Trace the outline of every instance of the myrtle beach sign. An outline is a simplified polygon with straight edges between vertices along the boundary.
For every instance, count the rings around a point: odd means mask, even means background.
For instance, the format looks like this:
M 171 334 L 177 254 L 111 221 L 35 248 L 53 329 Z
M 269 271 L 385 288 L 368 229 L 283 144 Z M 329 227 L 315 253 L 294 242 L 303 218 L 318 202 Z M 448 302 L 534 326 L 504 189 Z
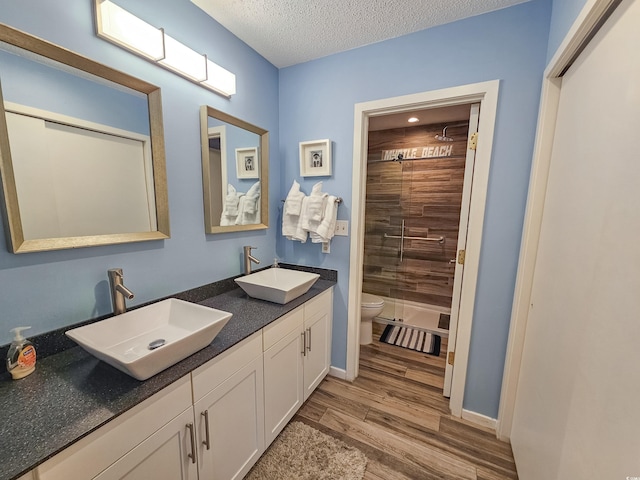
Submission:
M 392 160 L 415 159 L 428 158 L 447 157 L 452 155 L 453 147 L 452 145 L 445 145 L 441 146 L 420 147 L 401 149 L 387 150 L 383 150 L 381 160 Z

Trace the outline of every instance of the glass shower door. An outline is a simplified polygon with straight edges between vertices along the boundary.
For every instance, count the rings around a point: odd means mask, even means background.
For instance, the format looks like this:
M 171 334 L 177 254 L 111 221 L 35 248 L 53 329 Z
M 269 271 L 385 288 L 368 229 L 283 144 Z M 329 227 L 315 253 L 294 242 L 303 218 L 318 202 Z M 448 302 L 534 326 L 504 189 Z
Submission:
M 395 315 L 393 303 L 386 299 L 391 299 L 396 295 L 397 273 L 400 263 L 400 239 L 402 215 L 401 199 L 403 189 L 402 163 L 393 161 L 376 161 L 368 164 L 365 215 L 365 230 L 363 272 L 363 291 L 385 298 L 385 308 L 380 317 L 393 321 Z

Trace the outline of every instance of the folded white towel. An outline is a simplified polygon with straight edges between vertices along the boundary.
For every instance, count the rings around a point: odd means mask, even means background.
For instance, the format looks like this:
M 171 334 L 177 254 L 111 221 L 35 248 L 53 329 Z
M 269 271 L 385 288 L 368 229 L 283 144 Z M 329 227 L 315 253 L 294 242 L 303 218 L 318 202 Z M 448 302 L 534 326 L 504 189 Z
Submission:
M 315 243 L 326 243 L 334 236 L 337 218 L 338 203 L 336 201 L 338 197 L 331 195 L 328 196 L 322 220 L 318 226 L 315 232 L 311 234 L 312 242 Z
M 261 191 L 260 186 L 260 182 L 256 182 L 249 190 L 247 193 L 241 196 L 238 205 L 238 213 L 234 223 L 237 225 L 243 225 L 256 224 L 260 223 L 260 195 Z
M 306 211 L 306 206 L 309 198 L 305 196 L 302 200 L 301 211 L 301 215 L 297 216 L 298 220 L 295 226 L 295 229 L 292 235 L 286 235 L 291 240 L 301 241 L 301 243 L 305 243 L 308 235 L 307 230 L 303 227 L 304 213 L 302 213 Z
M 227 194 L 225 198 L 225 203 L 224 214 L 228 216 L 236 216 L 238 213 L 238 205 L 240 197 L 243 193 L 237 191 L 233 185 L 228 184 L 227 190 Z
M 321 222 L 325 207 L 328 194 L 322 192 L 322 182 L 318 182 L 312 187 L 312 191 L 309 197 L 307 208 L 307 214 L 310 221 L 318 223 Z
M 282 235 L 291 240 L 299 240 L 303 242 L 306 241 L 306 232 L 301 227 L 301 223 L 302 215 L 290 215 L 283 211 L 282 220 Z M 303 193 L 300 203 L 301 209 L 302 211 L 302 205 L 306 204 L 307 197 Z M 303 233 L 297 234 L 299 226 L 302 233 L 304 231 L 304 236 L 301 234 Z M 303 237 L 305 237 L 301 239 L 297 238 L 298 236 Z
M 246 194 L 245 197 L 244 207 L 243 211 L 245 215 L 255 215 L 258 210 L 258 204 L 260 197 L 261 189 L 260 184 L 260 180 L 252 186 Z
M 284 208 L 284 214 L 292 216 L 296 216 L 300 215 L 301 210 L 302 206 L 302 201 L 305 196 L 306 195 L 300 191 L 300 184 L 294 180 L 291 188 L 286 198 Z

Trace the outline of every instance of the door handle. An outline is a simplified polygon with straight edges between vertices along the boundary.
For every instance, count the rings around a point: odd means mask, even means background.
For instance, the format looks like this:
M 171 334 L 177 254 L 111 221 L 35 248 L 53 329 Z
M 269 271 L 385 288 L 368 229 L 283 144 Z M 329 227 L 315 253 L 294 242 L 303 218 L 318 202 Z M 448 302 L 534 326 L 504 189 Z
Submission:
M 311 351 L 311 328 L 310 326 L 307 330 L 308 334 L 308 345 L 307 349 L 310 353 Z
M 201 414 L 204 418 L 205 426 L 205 440 L 201 444 L 205 445 L 207 450 L 210 450 L 210 438 L 209 421 L 208 410 L 203 411 L 205 412 L 201 412 Z

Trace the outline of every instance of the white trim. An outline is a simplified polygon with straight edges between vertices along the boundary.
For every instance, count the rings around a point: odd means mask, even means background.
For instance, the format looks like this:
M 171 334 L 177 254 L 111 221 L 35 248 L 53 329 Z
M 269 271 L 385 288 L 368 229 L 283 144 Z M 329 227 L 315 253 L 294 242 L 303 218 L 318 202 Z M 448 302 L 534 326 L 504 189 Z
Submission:
M 97 132 L 121 137 L 142 142 L 146 145 L 150 142 L 150 136 L 136 132 L 122 129 L 108 125 L 94 122 L 84 119 L 70 116 L 38 108 L 12 102 L 4 101 L 5 111 L 37 118 L 67 125 Z
M 480 83 L 356 104 L 354 123 L 354 159 L 352 175 L 352 229 L 350 252 L 348 325 L 347 332 L 347 353 L 346 380 L 354 380 L 358 374 L 360 313 L 362 278 L 362 263 L 364 236 L 364 198 L 366 187 L 366 170 L 368 117 L 404 111 L 481 102 L 481 113 L 479 127 L 480 134 L 477 147 L 472 199 L 469 216 L 466 259 L 456 345 L 456 366 L 454 370 L 450 406 L 454 416 L 461 417 L 472 324 L 488 182 L 498 98 L 499 80 Z
M 472 423 L 494 430 L 496 429 L 497 420 L 468 410 L 462 409 L 462 418 Z
M 532 287 L 550 164 L 562 81 L 558 76 L 563 72 L 582 44 L 613 2 L 613 0 L 588 0 L 547 67 L 544 74 L 535 144 L 524 223 L 507 348 L 498 416 L 497 435 L 499 439 L 508 440 L 511 434 L 518 382 Z
M 226 125 L 220 125 L 212 127 L 208 127 L 208 137 L 217 136 L 220 140 L 221 181 L 221 206 L 225 205 L 226 196 L 228 192 L 228 170 L 227 157 L 226 134 Z M 212 221 L 218 221 L 221 219 L 209 219 Z
M 330 369 L 328 373 L 330 376 L 344 380 L 346 380 L 346 376 L 347 374 L 346 370 L 337 368 L 338 367 L 330 366 Z

